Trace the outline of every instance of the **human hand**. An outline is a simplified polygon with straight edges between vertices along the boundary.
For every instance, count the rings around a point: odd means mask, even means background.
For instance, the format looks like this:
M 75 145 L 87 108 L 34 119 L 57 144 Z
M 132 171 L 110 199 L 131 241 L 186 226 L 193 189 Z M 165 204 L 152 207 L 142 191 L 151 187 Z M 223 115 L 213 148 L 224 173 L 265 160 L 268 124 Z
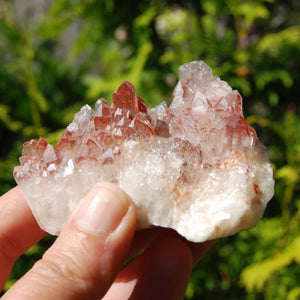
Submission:
M 4 295 L 2 299 L 71 299 L 119 299 L 183 299 L 193 265 L 197 262 L 212 245 L 212 241 L 198 244 L 188 243 L 172 230 L 157 228 L 135 232 L 135 211 L 133 203 L 125 193 L 116 186 L 108 183 L 102 183 L 94 186 L 88 194 L 84 197 L 71 216 L 61 234 L 38 262 Z M 16 187 L 4 195 L 0 199 L 0 284 L 3 288 L 16 259 L 29 248 L 47 234 L 39 228 L 25 200 L 20 188 Z M 121 270 L 125 262 L 144 249 L 143 253 Z

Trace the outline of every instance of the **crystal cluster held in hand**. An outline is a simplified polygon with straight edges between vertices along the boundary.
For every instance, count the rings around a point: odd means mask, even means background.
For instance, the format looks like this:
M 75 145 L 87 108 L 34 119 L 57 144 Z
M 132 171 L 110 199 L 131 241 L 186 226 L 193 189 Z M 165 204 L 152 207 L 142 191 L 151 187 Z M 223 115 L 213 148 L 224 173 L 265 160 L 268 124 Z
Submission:
M 173 228 L 190 241 L 199 242 L 233 234 L 241 230 L 253 227 L 261 217 L 266 206 L 273 194 L 274 185 L 271 167 L 266 149 L 258 139 L 254 129 L 245 122 L 242 111 L 242 100 L 238 91 L 234 90 L 225 82 L 214 76 L 211 69 L 202 61 L 195 61 L 179 67 L 179 81 L 175 89 L 170 107 L 163 103 L 149 110 L 145 102 L 138 96 L 132 84 L 125 81 L 114 94 L 112 105 L 102 98 L 97 101 L 94 110 L 88 105 L 83 106 L 63 133 L 56 148 L 42 138 L 25 142 L 20 160 L 21 165 L 14 168 L 14 178 L 21 187 L 27 201 L 41 228 L 52 234 L 59 234 L 76 205 L 95 183 L 102 181 L 114 182 L 130 195 L 136 205 L 139 230 L 153 225 Z

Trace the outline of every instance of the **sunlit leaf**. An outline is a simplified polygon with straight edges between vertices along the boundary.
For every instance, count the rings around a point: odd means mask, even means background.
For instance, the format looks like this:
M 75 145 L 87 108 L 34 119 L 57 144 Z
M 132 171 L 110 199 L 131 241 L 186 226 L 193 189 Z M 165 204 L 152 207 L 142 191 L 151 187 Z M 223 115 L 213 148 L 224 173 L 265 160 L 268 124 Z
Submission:
M 246 288 L 250 293 L 256 289 L 261 291 L 265 283 L 275 271 L 287 266 L 294 260 L 299 264 L 300 262 L 300 237 L 297 237 L 289 246 L 280 253 L 273 257 L 265 260 L 261 262 L 253 264 L 245 268 L 241 274 L 241 282 Z
M 275 176 L 276 179 L 282 179 L 286 181 L 288 183 L 296 183 L 299 179 L 299 175 L 297 170 L 290 166 L 284 166 L 276 171 Z
M 294 289 L 290 290 L 287 296 L 287 300 L 296 300 L 300 298 L 300 287 L 295 287 L 297 288 L 292 288 Z
M 283 48 L 287 48 L 287 46 L 293 46 L 300 50 L 300 26 L 292 26 L 276 33 L 269 34 L 262 38 L 258 43 L 257 47 L 259 51 L 269 53 L 274 56 L 277 56 L 281 54 Z

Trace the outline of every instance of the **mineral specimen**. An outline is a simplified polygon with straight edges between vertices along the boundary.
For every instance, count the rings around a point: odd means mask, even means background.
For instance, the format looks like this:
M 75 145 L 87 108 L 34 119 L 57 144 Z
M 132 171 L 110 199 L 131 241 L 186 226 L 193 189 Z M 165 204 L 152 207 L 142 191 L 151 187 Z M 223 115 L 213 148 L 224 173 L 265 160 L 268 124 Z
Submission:
M 241 230 L 253 227 L 261 217 L 268 202 L 272 198 L 274 185 L 271 167 L 266 149 L 258 139 L 254 129 L 247 124 L 243 117 L 241 95 L 225 82 L 213 76 L 212 71 L 203 61 L 195 61 L 179 67 L 179 81 L 175 89 L 172 102 L 169 108 L 164 102 L 150 110 L 142 99 L 138 97 L 132 84 L 125 81 L 114 94 L 112 105 L 102 98 L 96 102 L 95 111 L 86 104 L 75 116 L 64 132 L 55 148 L 42 138 L 25 142 L 20 160 L 21 166 L 14 167 L 14 178 L 22 189 L 32 211 L 41 227 L 52 234 L 59 234 L 75 206 L 94 184 L 100 181 L 107 181 L 116 183 L 132 197 L 137 209 L 138 229 L 154 225 L 173 228 L 190 241 L 199 242 L 236 233 Z

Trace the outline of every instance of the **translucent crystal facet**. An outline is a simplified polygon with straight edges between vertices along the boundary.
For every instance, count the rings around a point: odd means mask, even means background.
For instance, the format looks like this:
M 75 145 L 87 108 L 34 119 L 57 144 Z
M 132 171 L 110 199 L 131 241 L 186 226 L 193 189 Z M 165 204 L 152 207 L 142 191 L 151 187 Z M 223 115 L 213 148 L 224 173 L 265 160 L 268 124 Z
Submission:
M 260 219 L 267 204 L 273 194 L 274 185 L 271 168 L 266 149 L 258 139 L 254 129 L 248 125 L 243 117 L 241 96 L 225 82 L 213 76 L 212 71 L 203 61 L 195 61 L 179 67 L 179 81 L 174 91 L 173 100 L 169 108 L 164 102 L 149 110 L 145 102 L 138 96 L 132 84 L 125 81 L 114 94 L 112 105 L 102 98 L 97 101 L 94 110 L 86 104 L 75 116 L 72 123 L 68 125 L 55 148 L 42 138 L 25 143 L 20 161 L 21 165 L 14 168 L 14 177 L 22 189 L 28 203 L 41 227 L 52 234 L 59 234 L 75 206 L 95 183 L 103 180 L 116 183 L 132 197 L 137 209 L 138 229 L 154 225 L 173 228 L 189 240 L 197 242 L 233 234 L 243 229 L 251 228 Z

